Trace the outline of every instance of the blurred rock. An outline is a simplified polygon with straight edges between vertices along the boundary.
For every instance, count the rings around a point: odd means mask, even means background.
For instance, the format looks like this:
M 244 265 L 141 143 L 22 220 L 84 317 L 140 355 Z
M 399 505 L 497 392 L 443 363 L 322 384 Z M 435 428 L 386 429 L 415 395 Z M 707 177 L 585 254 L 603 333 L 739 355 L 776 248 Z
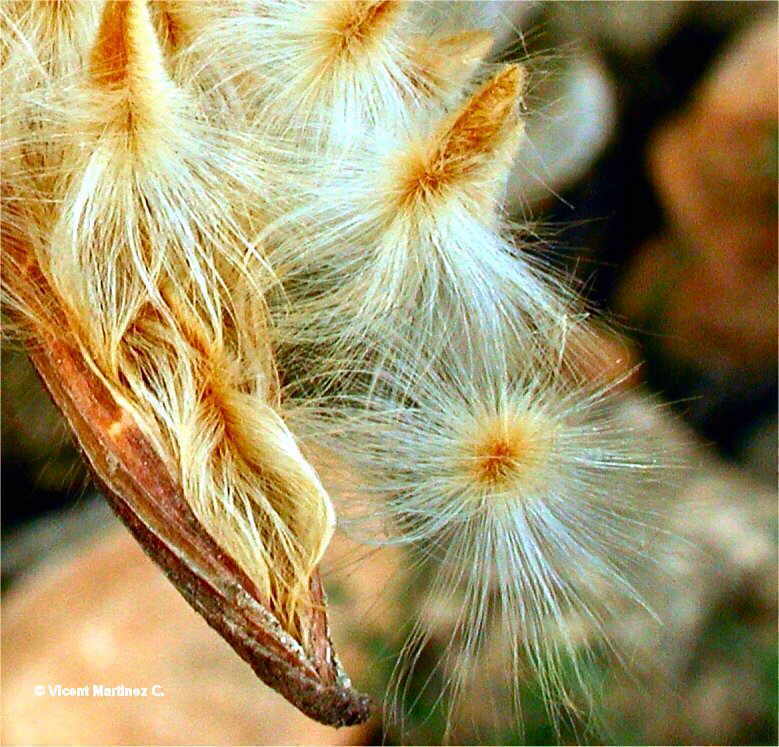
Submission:
M 619 743 L 629 737 L 650 744 L 776 744 L 776 681 L 777 551 L 776 492 L 746 477 L 743 472 L 705 456 L 704 463 L 685 487 L 674 530 L 687 544 L 665 562 L 653 603 L 664 625 L 658 630 L 628 620 L 614 632 L 621 645 L 632 651 L 630 676 L 609 688 L 606 701 L 613 738 Z
M 756 427 L 744 443 L 741 456 L 745 466 L 752 476 L 772 488 L 776 486 L 778 466 L 777 443 L 779 443 L 779 426 L 776 415 L 774 414 Z
M 371 731 L 371 725 L 336 730 L 313 722 L 256 679 L 252 671 L 188 605 L 147 557 L 125 529 L 115 525 L 79 551 L 46 564 L 18 584 L 4 601 L 3 640 L 3 745 L 53 744 L 158 745 L 205 744 L 365 744 Z M 64 687 L 103 686 L 151 687 L 158 684 L 164 693 L 162 697 L 59 697 L 35 695 L 34 687 L 58 684 Z M 349 655 L 345 665 L 356 665 L 355 655 Z
M 691 2 L 660 2 L 637 0 L 629 3 L 608 1 L 593 3 L 557 3 L 553 5 L 553 16 L 569 38 L 574 38 L 582 34 L 591 40 L 602 40 L 626 53 L 637 55 L 645 53 L 658 44 L 670 33 L 685 13 L 689 13 Z
M 56 512 L 49 512 L 17 529 L 4 532 L 2 547 L 2 581 L 4 590 L 28 573 L 33 572 L 43 563 L 51 563 L 71 557 L 78 552 L 78 548 L 93 541 L 94 537 L 114 522 L 114 517 L 107 503 L 97 493 L 92 492 L 84 496 L 74 505 Z
M 668 220 L 668 230 L 639 251 L 618 293 L 617 306 L 637 325 L 654 333 L 653 342 L 664 357 L 689 368 L 712 372 L 712 378 L 760 380 L 775 376 L 777 352 L 777 201 L 777 59 L 775 19 L 770 16 L 751 28 L 736 41 L 710 73 L 688 109 L 657 132 L 649 148 L 650 171 Z

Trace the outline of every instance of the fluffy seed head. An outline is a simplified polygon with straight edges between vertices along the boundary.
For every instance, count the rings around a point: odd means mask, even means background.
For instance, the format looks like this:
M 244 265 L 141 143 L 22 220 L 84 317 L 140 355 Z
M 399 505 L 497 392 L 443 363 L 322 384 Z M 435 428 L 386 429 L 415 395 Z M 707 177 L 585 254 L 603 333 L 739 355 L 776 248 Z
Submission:
M 338 507 L 345 527 L 365 542 L 407 545 L 424 570 L 419 577 L 429 595 L 405 651 L 410 669 L 431 635 L 425 616 L 432 618 L 434 609 L 449 602 L 457 609 L 444 662 L 446 689 L 455 701 L 465 691 L 487 638 L 504 641 L 511 664 L 509 680 L 518 681 L 528 666 L 536 671 L 548 701 L 570 706 L 579 682 L 578 664 L 585 655 L 577 629 L 588 631 L 589 642 L 606 637 L 608 618 L 624 603 L 643 606 L 639 579 L 652 554 L 648 548 L 662 537 L 662 501 L 673 483 L 667 444 L 623 415 L 624 398 L 613 389 L 614 381 L 584 386 L 537 359 L 535 370 L 513 369 L 508 351 L 499 344 L 473 341 L 467 350 L 449 338 L 416 351 L 395 352 L 393 369 L 378 373 L 362 396 L 322 401 L 314 416 L 301 414 L 301 429 L 309 431 L 312 442 L 328 449 L 359 482 L 362 496 Z M 575 662 L 573 675 L 563 676 L 563 660 Z M 395 697 L 403 699 L 400 683 Z
M 368 2 L 361 0 L 347 0 L 346 2 L 322 3 L 318 22 L 322 25 L 322 30 L 319 48 L 313 53 L 319 56 L 319 63 L 325 72 L 333 65 L 337 65 L 342 59 L 348 59 L 352 62 L 358 61 L 360 57 L 368 58 L 393 24 L 395 15 L 402 10 L 402 3 L 395 0 L 379 0 Z
M 278 325 L 285 340 L 327 341 L 335 348 L 362 349 L 365 332 L 388 317 L 411 318 L 423 337 L 444 320 L 465 327 L 464 334 L 502 335 L 516 326 L 531 344 L 537 330 L 556 325 L 569 309 L 569 298 L 552 288 L 522 255 L 497 220 L 497 197 L 510 164 L 510 157 L 522 129 L 516 109 L 525 78 L 521 67 L 513 65 L 500 70 L 461 103 L 453 114 L 419 123 L 425 134 L 407 133 L 371 143 L 365 153 L 344 164 L 344 170 L 324 175 L 309 201 L 317 212 L 301 210 L 296 216 L 311 229 L 294 236 L 268 237 L 271 263 L 285 270 L 289 295 Z

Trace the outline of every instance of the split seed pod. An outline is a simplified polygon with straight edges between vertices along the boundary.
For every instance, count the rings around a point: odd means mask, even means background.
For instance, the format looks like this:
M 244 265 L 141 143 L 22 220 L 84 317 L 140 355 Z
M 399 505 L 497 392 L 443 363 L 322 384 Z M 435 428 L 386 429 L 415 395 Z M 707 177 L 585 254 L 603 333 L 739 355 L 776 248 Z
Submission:
M 335 527 L 331 502 L 280 415 L 279 385 L 268 340 L 264 294 L 273 274 L 247 237 L 258 217 L 248 209 L 244 190 L 256 188 L 258 179 L 235 137 L 215 131 L 190 91 L 171 80 L 149 9 L 143 0 L 106 2 L 83 69 L 54 73 L 40 59 L 35 84 L 18 93 L 22 104 L 10 111 L 27 118 L 4 124 L 12 134 L 3 181 L 3 294 L 11 328 L 26 339 L 31 358 L 67 420 L 114 509 L 192 605 L 268 683 L 312 717 L 338 726 L 366 719 L 368 700 L 353 691 L 329 643 L 324 595 L 316 568 Z M 23 45 L 12 40 L 20 25 L 4 13 L 4 31 L 14 52 Z M 18 59 L 4 59 L 4 79 L 18 75 Z M 65 3 L 46 12 L 79 12 Z

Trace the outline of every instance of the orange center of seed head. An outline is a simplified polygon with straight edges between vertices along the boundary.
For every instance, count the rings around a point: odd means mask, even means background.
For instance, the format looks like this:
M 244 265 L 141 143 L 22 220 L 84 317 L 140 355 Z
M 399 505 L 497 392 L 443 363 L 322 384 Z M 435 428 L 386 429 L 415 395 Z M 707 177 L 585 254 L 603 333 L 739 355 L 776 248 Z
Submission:
M 498 422 L 490 427 L 484 437 L 476 442 L 471 463 L 474 476 L 478 484 L 488 488 L 504 488 L 509 482 L 531 479 L 531 475 L 542 465 L 549 448 L 549 439 L 540 424 L 528 422 L 516 422 L 512 423 Z
M 453 119 L 445 121 L 434 134 L 425 149 L 410 153 L 398 164 L 399 186 L 397 191 L 399 207 L 406 208 L 420 202 L 429 207 L 429 203 L 449 190 L 461 191 L 468 188 L 475 177 L 489 173 L 501 160 L 499 154 L 520 125 L 514 111 L 524 83 L 524 70 L 512 64 L 495 76 L 470 98 Z
M 492 486 L 498 485 L 506 482 L 509 477 L 521 467 L 521 457 L 524 445 L 507 439 L 492 439 L 477 447 L 475 470 L 478 482 Z
M 359 54 L 370 51 L 373 46 L 380 43 L 390 29 L 402 8 L 402 2 L 386 0 L 374 0 L 370 3 L 359 0 L 343 0 L 326 4 L 323 8 L 325 12 L 323 25 L 327 32 L 324 38 L 327 42 L 326 47 L 330 49 L 326 61 L 331 64 L 335 59 L 354 54 Z
M 129 59 L 131 55 L 129 35 L 129 29 L 133 13 L 136 9 L 129 3 L 114 2 L 106 4 L 97 41 L 92 51 L 90 65 L 92 76 L 96 82 L 105 86 L 119 85 L 125 83 L 130 69 Z

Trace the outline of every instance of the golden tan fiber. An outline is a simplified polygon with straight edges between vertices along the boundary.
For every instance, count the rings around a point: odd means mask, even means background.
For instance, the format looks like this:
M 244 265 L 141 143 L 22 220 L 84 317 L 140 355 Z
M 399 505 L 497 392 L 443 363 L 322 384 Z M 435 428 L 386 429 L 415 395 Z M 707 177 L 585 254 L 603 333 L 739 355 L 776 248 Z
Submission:
M 268 336 L 264 289 L 271 276 L 245 231 L 252 229 L 256 215 L 246 212 L 238 187 L 247 188 L 257 177 L 251 166 L 235 169 L 229 143 L 202 125 L 193 95 L 172 81 L 146 1 L 108 1 L 89 49 L 80 51 L 88 63 L 82 73 L 76 68 L 51 93 L 55 113 L 31 133 L 21 121 L 5 172 L 4 233 L 9 248 L 3 259 L 5 302 L 24 323 L 28 338 L 44 334 L 73 337 L 95 371 L 174 466 L 194 514 L 255 583 L 265 601 L 294 636 L 302 636 L 311 575 L 329 541 L 335 524 L 331 502 L 279 414 L 279 387 Z M 66 315 L 66 329 L 59 328 L 47 318 L 43 297 L 53 294 Z M 33 173 L 22 168 L 34 158 L 42 167 Z M 216 190 L 234 190 L 225 202 Z
M 450 120 L 442 124 L 432 137 L 426 153 L 412 155 L 406 168 L 408 173 L 403 178 L 403 186 L 398 193 L 401 204 L 412 204 L 418 200 L 432 201 L 443 192 L 479 172 L 495 171 L 504 168 L 501 157 L 515 142 L 522 126 L 515 112 L 525 79 L 524 70 L 516 64 L 508 67 L 483 85 L 460 109 Z
M 426 36 L 416 36 L 409 39 L 411 49 L 410 56 L 418 70 L 418 78 L 414 81 L 424 93 L 433 96 L 447 95 L 458 91 L 470 77 L 477 66 L 483 61 L 493 44 L 493 36 L 487 30 L 474 30 L 450 35 L 443 35 L 430 38 Z

